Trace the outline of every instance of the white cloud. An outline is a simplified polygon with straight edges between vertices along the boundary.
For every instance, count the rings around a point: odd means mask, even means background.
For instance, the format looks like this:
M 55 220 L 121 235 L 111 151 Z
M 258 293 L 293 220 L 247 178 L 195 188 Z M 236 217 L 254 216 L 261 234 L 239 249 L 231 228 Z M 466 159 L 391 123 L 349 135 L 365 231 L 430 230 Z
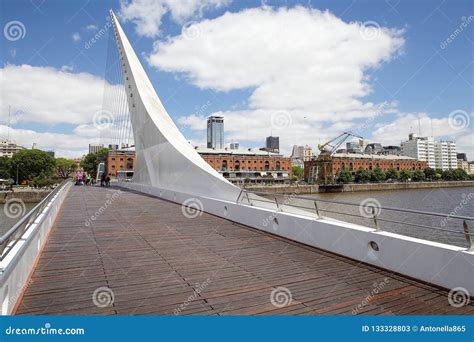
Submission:
M 56 150 L 58 156 L 77 157 L 86 152 L 89 143 L 101 141 L 108 144 L 116 131 L 111 125 L 106 124 L 121 112 L 110 110 L 110 114 L 102 109 L 103 103 L 104 79 L 87 73 L 72 73 L 73 68 L 67 65 L 63 66 L 60 70 L 48 67 L 35 67 L 28 65 L 7 65 L 0 69 L 0 122 L 0 136 L 5 138 L 8 134 L 6 128 L 8 117 L 9 106 L 11 106 L 11 124 L 10 137 L 26 147 L 31 147 L 32 143 L 36 142 L 39 148 Z M 51 132 L 57 124 L 70 124 L 72 128 L 64 133 Z M 15 128 L 18 123 L 23 126 L 34 123 L 40 131 Z M 117 89 L 108 88 L 108 94 L 118 94 Z M 93 123 L 99 119 L 106 120 L 105 125 L 100 122 Z
M 8 108 L 11 104 L 12 111 L 18 122 L 33 122 L 47 124 L 67 123 L 78 124 L 91 122 L 94 114 L 102 108 L 104 85 L 103 79 L 87 73 L 71 73 L 69 67 L 65 66 L 60 70 L 48 67 L 35 67 L 28 65 L 8 65 L 0 69 L 0 79 L 2 91 L 0 95 L 1 100 L 0 112 L 3 118 L 7 117 Z
M 98 26 L 94 24 L 89 24 L 91 25 L 88 25 L 84 28 L 88 31 L 96 31 L 98 30 Z
M 4 125 L 0 125 L 0 136 L 8 136 L 18 144 L 27 148 L 31 148 L 34 142 L 37 144 L 37 148 L 44 150 L 52 150 L 56 152 L 56 157 L 63 157 L 70 158 L 79 157 L 88 152 L 88 143 L 98 143 L 101 139 L 97 138 L 92 139 L 88 137 L 83 137 L 73 134 L 69 134 L 45 132 L 39 132 L 27 129 L 19 129 L 11 128 L 8 134 L 8 128 Z
M 136 26 L 136 31 L 139 36 L 154 37 L 159 35 L 162 18 L 165 14 L 170 13 L 172 19 L 176 22 L 181 24 L 190 18 L 195 17 L 200 17 L 205 10 L 212 8 L 216 8 L 228 4 L 231 0 L 188 0 L 184 1 L 168 0 L 138 0 L 126 1 L 122 0 L 119 15 L 124 21 L 132 21 Z
M 293 143 L 314 144 L 355 125 L 358 120 L 396 112 L 396 101 L 380 109 L 380 103 L 364 102 L 363 98 L 372 92 L 371 80 L 367 72 L 377 68 L 401 54 L 404 43 L 402 30 L 382 27 L 368 39 L 362 23 L 355 22 L 347 23 L 330 13 L 301 7 L 275 9 L 268 7 L 241 10 L 237 13 L 227 13 L 215 19 L 204 20 L 191 26 L 195 36 L 191 38 L 184 33 L 166 40 L 155 42 L 153 53 L 148 58 L 149 63 L 160 70 L 182 73 L 196 86 L 221 91 L 229 91 L 237 89 L 251 89 L 248 110 L 225 112 L 226 136 L 233 140 L 239 136 L 260 141 L 271 132 L 280 135 L 281 145 L 288 151 Z M 279 111 L 287 112 L 291 119 L 291 126 L 284 130 L 271 124 L 272 115 Z M 204 127 L 195 114 L 179 120 L 192 128 Z M 240 131 L 233 132 L 234 127 L 240 127 Z
M 76 32 L 71 35 L 73 36 L 71 36 L 74 42 L 79 42 L 81 39 L 81 37 L 79 33 L 77 32 Z

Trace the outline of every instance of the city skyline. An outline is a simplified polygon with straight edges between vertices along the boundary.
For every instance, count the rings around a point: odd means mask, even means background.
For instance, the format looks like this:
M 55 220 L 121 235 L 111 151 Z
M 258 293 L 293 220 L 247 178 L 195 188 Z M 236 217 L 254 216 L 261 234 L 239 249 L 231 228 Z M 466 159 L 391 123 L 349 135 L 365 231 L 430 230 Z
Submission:
M 165 3 L 161 12 L 150 10 L 143 1 L 123 2 L 114 1 L 84 3 L 83 7 L 73 3 L 63 3 L 53 6 L 48 0 L 38 7 L 28 2 L 7 6 L 8 0 L 2 3 L 2 28 L 13 22 L 20 22 L 24 27 L 19 37 L 2 35 L 1 59 L 2 89 L 0 136 L 7 136 L 7 123 L 11 122 L 10 137 L 20 145 L 29 146 L 36 142 L 41 149 L 56 151 L 56 155 L 73 158 L 87 153 L 89 143 L 110 143 L 93 122 L 102 105 L 103 71 L 109 27 L 106 18 L 109 6 L 118 13 L 155 87 L 162 95 L 165 106 L 187 139 L 195 145 L 205 146 L 206 117 L 213 115 L 222 116 L 227 120 L 225 145 L 238 140 L 242 146 L 261 146 L 267 135 L 279 136 L 281 153 L 289 156 L 293 145 L 309 145 L 314 148 L 343 130 L 353 131 L 372 141 L 386 145 L 399 144 L 409 133 L 421 127 L 423 135 L 433 135 L 438 139 L 456 139 L 459 151 L 473 158 L 472 107 L 472 58 L 464 47 L 472 45 L 472 7 L 468 2 L 421 4 L 399 3 L 392 7 L 385 3 L 361 4 L 351 7 L 349 3 L 268 2 L 265 7 L 259 2 L 209 1 L 201 2 L 201 7 L 194 1 L 184 13 Z M 259 35 L 254 35 L 251 24 L 237 36 L 233 36 L 233 27 L 258 21 Z M 337 43 L 351 58 L 344 58 L 327 40 Z M 278 28 L 280 22 L 294 22 L 281 33 Z M 340 33 L 358 47 L 342 44 Z M 231 47 L 214 34 L 217 29 L 226 41 L 234 41 Z M 39 25 L 44 19 L 53 23 L 50 28 Z M 262 65 L 256 56 L 267 57 Z M 8 115 L 8 105 L 12 106 L 11 121 Z M 59 33 L 54 27 L 65 27 Z M 325 32 L 316 36 L 310 32 Z M 258 47 L 249 52 L 248 46 Z

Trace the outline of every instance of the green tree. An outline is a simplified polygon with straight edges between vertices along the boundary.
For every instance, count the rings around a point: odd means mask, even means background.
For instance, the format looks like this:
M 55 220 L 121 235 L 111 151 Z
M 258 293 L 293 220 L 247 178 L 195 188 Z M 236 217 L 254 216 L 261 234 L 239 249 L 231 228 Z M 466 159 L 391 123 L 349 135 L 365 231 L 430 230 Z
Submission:
M 425 169 L 424 172 L 426 179 L 427 180 L 431 181 L 436 180 L 436 170 L 429 167 Z
M 0 178 L 3 179 L 10 179 L 12 175 L 11 172 L 12 171 L 11 160 L 9 157 L 5 156 L 1 157 L 0 158 Z
M 400 177 L 400 175 L 399 171 L 394 168 L 391 168 L 386 171 L 385 178 L 388 182 L 389 180 L 393 181 L 398 181 Z
M 355 177 L 355 181 L 358 183 L 365 183 L 369 181 L 370 180 L 370 176 L 367 170 L 363 169 L 364 168 L 359 168 L 356 172 Z
M 413 173 L 412 180 L 416 182 L 424 181 L 426 177 L 426 176 L 423 170 L 417 170 Z
M 373 182 L 381 182 L 386 179 L 384 178 L 386 177 L 384 172 L 378 167 L 376 167 L 370 174 L 370 180 Z
M 453 170 L 454 178 L 455 180 L 462 181 L 470 179 L 466 171 L 460 168 L 458 168 Z
M 55 163 L 54 158 L 50 157 L 46 152 L 35 149 L 25 149 L 19 151 L 12 156 L 11 163 L 12 174 L 16 176 L 16 172 L 18 168 L 18 182 L 20 183 L 25 180 L 31 181 L 36 177 L 43 176 L 41 177 L 48 178 L 53 174 Z
M 57 176 L 64 179 L 68 178 L 77 169 L 77 165 L 73 160 L 69 160 L 64 158 L 56 158 L 55 161 L 55 168 Z
M 103 148 L 96 153 L 91 153 L 87 154 L 81 162 L 80 165 L 87 173 L 91 175 L 95 175 L 96 174 L 99 163 L 104 162 L 106 158 L 108 152 L 108 148 Z
M 296 166 L 292 166 L 292 175 L 296 177 L 297 177 L 298 180 L 303 178 L 304 176 L 304 169 L 302 167 Z
M 453 170 L 449 169 L 442 172 L 442 179 L 446 181 L 451 181 L 456 180 L 455 178 L 456 176 Z
M 403 181 L 407 181 L 411 179 L 412 177 L 412 173 L 410 171 L 406 170 L 402 170 L 400 173 L 400 180 Z
M 345 184 L 354 182 L 353 181 L 353 178 L 352 173 L 347 169 L 345 168 L 340 170 L 337 180 L 338 183 L 345 183 Z

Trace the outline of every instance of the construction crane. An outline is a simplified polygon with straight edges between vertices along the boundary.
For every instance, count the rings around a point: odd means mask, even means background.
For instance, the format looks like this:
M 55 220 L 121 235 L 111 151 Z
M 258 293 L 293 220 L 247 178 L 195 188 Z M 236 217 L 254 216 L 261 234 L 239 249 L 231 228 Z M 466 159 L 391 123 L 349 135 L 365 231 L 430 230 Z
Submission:
M 350 132 L 345 132 L 323 144 L 319 144 L 318 147 L 320 153 L 317 159 L 316 168 L 317 168 L 313 174 L 317 174 L 318 182 L 321 184 L 329 184 L 334 182 L 332 156 L 339 148 L 348 138 L 353 137 L 363 140 L 364 138 Z

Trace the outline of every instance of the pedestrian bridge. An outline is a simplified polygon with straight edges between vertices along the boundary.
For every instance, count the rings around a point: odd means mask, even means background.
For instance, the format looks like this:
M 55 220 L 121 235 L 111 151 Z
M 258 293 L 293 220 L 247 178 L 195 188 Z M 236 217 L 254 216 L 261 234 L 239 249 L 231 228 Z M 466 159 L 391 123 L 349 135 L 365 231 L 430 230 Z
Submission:
M 396 315 L 422 315 L 429 314 L 474 315 L 474 305 L 452 306 L 448 301 L 448 291 L 401 275 L 248 227 L 201 211 L 190 215 L 181 205 L 125 189 L 71 186 L 55 220 L 30 279 L 17 297 L 12 313 L 19 315 L 141 315 L 145 314 L 170 315 L 331 315 L 335 314 Z

